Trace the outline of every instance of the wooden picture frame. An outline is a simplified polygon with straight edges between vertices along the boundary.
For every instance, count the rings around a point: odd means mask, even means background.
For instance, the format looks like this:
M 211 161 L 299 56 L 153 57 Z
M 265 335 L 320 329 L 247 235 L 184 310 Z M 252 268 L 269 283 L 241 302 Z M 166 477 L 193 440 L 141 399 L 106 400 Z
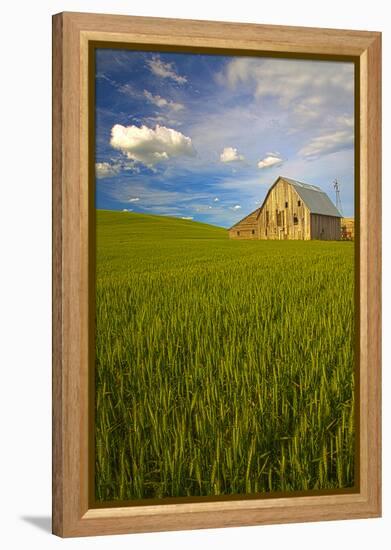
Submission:
M 325 520 L 379 517 L 381 513 L 381 467 L 380 366 L 381 340 L 380 306 L 381 262 L 381 33 L 375 32 L 289 27 L 75 13 L 63 13 L 53 16 L 53 534 L 64 537 L 222 527 Z M 202 48 L 224 51 L 267 52 L 282 56 L 304 55 L 315 59 L 319 56 L 344 56 L 355 61 L 359 69 L 357 78 L 359 119 L 356 137 L 359 141 L 359 245 L 357 260 L 359 267 L 359 286 L 356 290 L 360 313 L 359 350 L 359 486 L 356 491 L 344 494 L 305 495 L 288 497 L 177 503 L 161 505 L 90 507 L 91 476 L 89 457 L 90 433 L 88 404 L 92 394 L 89 379 L 89 350 L 91 302 L 89 294 L 91 223 L 89 212 L 89 155 L 91 148 L 89 141 L 89 46 L 91 42 L 130 43 L 134 45 L 170 48 L 175 51 Z

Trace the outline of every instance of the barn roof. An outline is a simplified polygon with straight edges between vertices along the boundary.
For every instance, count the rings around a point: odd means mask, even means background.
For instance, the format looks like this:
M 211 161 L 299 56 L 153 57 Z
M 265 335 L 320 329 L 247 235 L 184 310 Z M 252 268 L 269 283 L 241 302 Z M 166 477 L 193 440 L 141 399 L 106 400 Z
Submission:
M 243 218 L 241 219 L 228 229 L 229 230 L 233 229 L 234 228 L 243 222 L 244 222 L 255 215 L 255 219 L 257 219 L 261 210 L 261 207 L 259 207 L 253 211 Z
M 318 187 L 317 186 L 304 183 L 288 178 L 281 176 L 276 180 L 282 179 L 294 186 L 295 190 L 312 213 L 342 218 L 341 214 L 325 192 Z

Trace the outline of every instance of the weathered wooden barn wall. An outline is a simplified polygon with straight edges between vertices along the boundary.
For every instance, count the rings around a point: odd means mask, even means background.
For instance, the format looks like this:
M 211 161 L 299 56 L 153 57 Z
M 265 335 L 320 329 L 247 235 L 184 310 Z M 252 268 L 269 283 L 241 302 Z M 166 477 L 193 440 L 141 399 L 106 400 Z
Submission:
M 326 240 L 340 240 L 341 236 L 341 223 L 340 218 L 325 215 L 311 214 L 311 239 Z
M 257 222 L 257 217 L 261 208 L 259 208 L 248 215 L 235 225 L 229 230 L 229 237 L 232 239 L 246 239 L 244 240 L 253 239 L 259 239 L 259 226 Z
M 355 232 L 355 223 L 354 218 L 342 218 L 341 221 L 341 238 L 344 240 L 354 240 Z
M 292 179 L 279 176 L 269 190 L 261 207 L 251 213 L 229 229 L 229 236 L 233 239 L 290 240 L 308 240 L 312 239 L 329 240 L 341 240 L 341 215 L 325 192 L 316 186 L 302 183 Z
M 310 213 L 293 186 L 281 178 L 277 183 L 270 191 L 263 205 L 258 219 L 259 227 L 259 239 L 285 240 L 307 240 L 311 238 Z

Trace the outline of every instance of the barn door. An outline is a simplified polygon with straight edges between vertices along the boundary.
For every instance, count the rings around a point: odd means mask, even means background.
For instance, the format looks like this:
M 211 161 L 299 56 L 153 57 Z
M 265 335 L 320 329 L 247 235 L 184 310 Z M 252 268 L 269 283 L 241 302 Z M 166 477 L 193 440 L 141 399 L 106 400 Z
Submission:
M 277 221 L 278 235 L 278 239 L 280 240 L 284 239 L 284 211 L 278 211 L 277 209 Z

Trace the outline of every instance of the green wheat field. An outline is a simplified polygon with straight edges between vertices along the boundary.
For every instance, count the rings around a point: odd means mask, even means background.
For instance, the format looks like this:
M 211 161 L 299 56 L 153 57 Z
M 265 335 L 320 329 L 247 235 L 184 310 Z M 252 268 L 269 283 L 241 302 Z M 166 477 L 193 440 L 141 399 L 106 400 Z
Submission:
M 345 488 L 354 485 L 354 244 L 349 242 L 291 241 L 230 241 L 226 230 L 210 225 L 167 217 L 97 210 L 96 309 L 96 391 L 95 424 L 96 458 L 95 487 L 97 501 L 192 496 L 206 496 Z

